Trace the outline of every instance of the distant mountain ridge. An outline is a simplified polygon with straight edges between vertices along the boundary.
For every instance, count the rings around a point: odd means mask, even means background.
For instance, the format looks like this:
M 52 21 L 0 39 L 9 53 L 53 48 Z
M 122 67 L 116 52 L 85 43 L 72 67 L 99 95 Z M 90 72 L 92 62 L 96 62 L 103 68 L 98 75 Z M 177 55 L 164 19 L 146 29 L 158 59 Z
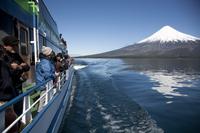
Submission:
M 106 57 L 110 58 L 121 57 L 126 57 L 147 58 L 163 58 L 161 57 L 170 58 L 177 58 L 181 57 L 196 58 L 200 57 L 200 39 L 196 37 L 183 33 L 180 32 L 169 26 L 165 26 L 158 31 L 145 39 L 142 40 L 137 43 L 115 50 L 99 54 L 87 56 L 88 57 L 102 57 L 102 58 Z

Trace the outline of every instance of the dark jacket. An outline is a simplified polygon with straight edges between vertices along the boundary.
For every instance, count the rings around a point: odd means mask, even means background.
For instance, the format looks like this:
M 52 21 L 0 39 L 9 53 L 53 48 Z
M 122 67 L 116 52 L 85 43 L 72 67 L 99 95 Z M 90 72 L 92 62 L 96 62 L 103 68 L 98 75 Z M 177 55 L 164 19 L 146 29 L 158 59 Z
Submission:
M 10 71 L 8 66 L 7 65 L 4 61 L 0 60 L 0 101 L 8 101 L 15 97 L 16 97 L 17 94 L 13 86 L 13 84 Z
M 13 83 L 16 89 L 21 90 L 22 88 L 22 83 L 25 82 L 21 80 L 21 77 L 22 73 L 29 71 L 30 67 L 27 65 L 25 66 L 21 69 L 15 69 L 17 70 L 10 69 L 12 77 Z M 21 63 L 25 63 L 24 62 L 18 53 L 13 53 L 7 52 L 6 56 L 4 56 L 4 61 L 9 65 L 14 62 L 18 64 L 19 66 Z

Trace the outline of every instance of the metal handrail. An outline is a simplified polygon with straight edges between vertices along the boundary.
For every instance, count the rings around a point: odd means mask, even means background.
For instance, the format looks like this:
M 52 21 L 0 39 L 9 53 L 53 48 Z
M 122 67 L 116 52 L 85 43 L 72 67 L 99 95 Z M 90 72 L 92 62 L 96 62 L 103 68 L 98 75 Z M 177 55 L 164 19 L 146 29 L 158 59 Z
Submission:
M 48 82 L 52 80 L 52 78 L 47 79 L 45 82 L 44 82 L 35 86 L 31 87 L 30 89 L 23 93 L 11 100 L 7 102 L 1 106 L 0 107 L 0 112 L 4 111 L 6 108 L 18 102 L 23 98 L 26 96 L 27 96 L 33 92 L 34 91 L 38 89 L 42 86 L 46 84 Z
M 11 123 L 13 124 L 11 124 L 5 129 L 4 130 L 2 133 L 5 133 L 9 131 L 20 119 L 22 119 L 23 116 L 27 114 L 26 113 L 32 109 L 32 107 L 34 107 L 43 97 L 47 95 L 48 92 L 52 89 L 54 88 L 50 88 L 47 92 L 40 96 L 42 97 L 39 98 L 27 109 L 14 121 Z
M 30 110 L 43 98 L 45 97 L 45 106 L 51 99 L 48 98 L 49 94 L 49 93 L 55 86 L 56 85 L 49 86 L 51 80 L 52 82 L 53 78 L 50 78 L 48 79 L 44 82 L 33 87 L 31 87 L 25 92 L 13 99 L 9 101 L 1 106 L 0 107 L 0 112 L 4 111 L 6 108 L 18 102 L 27 96 L 29 96 L 35 91 L 39 90 L 40 87 L 44 85 L 47 85 L 46 90 L 46 92 L 39 97 L 35 102 L 31 104 L 28 108 L 24 110 L 22 114 L 15 119 L 16 120 L 11 123 L 13 124 L 11 124 L 7 127 L 6 128 L 2 133 L 6 133 L 7 132 L 19 121 L 24 117 L 25 117 Z M 57 83 L 58 85 L 59 83 L 58 88 L 59 89 L 55 92 L 59 92 L 57 91 L 60 90 L 62 83 L 64 83 L 63 80 L 65 80 L 64 75 L 66 75 L 70 73 L 68 72 L 65 74 L 61 73 L 61 76 L 59 76 L 59 79 Z

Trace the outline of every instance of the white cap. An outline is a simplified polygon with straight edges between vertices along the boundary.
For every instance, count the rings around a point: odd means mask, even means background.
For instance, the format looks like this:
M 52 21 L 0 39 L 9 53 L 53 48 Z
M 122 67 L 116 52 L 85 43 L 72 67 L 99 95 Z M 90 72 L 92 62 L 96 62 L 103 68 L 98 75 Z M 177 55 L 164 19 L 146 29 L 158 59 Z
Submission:
M 51 54 L 52 50 L 50 47 L 47 47 L 43 46 L 42 49 L 42 54 L 45 54 L 43 55 L 49 56 Z

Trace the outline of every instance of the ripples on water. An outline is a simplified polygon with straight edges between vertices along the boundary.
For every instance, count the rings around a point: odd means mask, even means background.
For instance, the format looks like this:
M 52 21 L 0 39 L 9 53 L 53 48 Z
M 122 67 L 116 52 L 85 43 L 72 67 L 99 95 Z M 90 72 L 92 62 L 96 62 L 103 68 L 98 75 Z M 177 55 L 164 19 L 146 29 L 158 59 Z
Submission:
M 117 132 L 126 133 L 155 133 L 170 132 L 180 133 L 187 132 L 199 132 L 200 106 L 200 66 L 198 61 L 190 60 L 155 60 L 127 59 L 123 60 L 119 59 L 82 59 L 77 61 L 78 65 L 76 74 L 76 87 L 74 90 L 70 108 L 66 113 L 66 117 L 62 126 L 61 132 L 82 133 L 108 133 L 119 133 Z

